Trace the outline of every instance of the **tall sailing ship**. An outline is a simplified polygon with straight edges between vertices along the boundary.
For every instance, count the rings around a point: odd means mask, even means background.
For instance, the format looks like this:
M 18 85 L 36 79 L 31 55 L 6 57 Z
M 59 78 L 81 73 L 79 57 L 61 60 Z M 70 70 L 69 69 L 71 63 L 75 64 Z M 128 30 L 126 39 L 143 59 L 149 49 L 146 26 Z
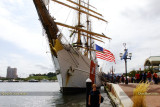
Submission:
M 111 39 L 103 34 L 96 33 L 92 31 L 91 30 L 91 22 L 89 17 L 92 17 L 99 20 L 96 21 L 101 21 L 108 22 L 102 18 L 102 14 L 101 14 L 97 12 L 92 9 L 93 6 L 89 4 L 89 0 L 85 2 L 84 1 L 84 0 L 61 0 L 63 1 L 57 0 L 52 0 L 52 2 L 55 2 L 63 6 L 76 10 L 78 13 L 78 17 L 77 24 L 74 26 L 68 25 L 65 23 L 61 23 L 56 21 L 55 17 L 50 15 L 49 11 L 49 7 L 48 9 L 47 7 L 49 0 L 33 0 L 40 20 L 45 31 L 48 41 L 53 61 L 57 75 L 57 76 L 61 91 L 65 93 L 68 92 L 80 92 L 85 90 L 86 86 L 86 81 L 90 76 L 90 71 L 91 61 L 95 61 L 94 62 L 96 66 L 95 72 L 95 82 L 98 87 L 102 86 L 100 74 L 98 66 L 98 62 L 95 54 L 96 50 L 94 49 L 95 41 L 103 42 L 101 38 Z M 58 27 L 61 26 L 71 29 L 71 33 L 68 35 L 63 34 Z M 81 20 L 82 14 L 85 14 L 86 21 L 86 25 L 82 24 Z M 74 39 L 72 43 L 67 41 L 66 37 L 74 38 Z M 65 2 L 67 2 L 76 6 L 71 6 Z

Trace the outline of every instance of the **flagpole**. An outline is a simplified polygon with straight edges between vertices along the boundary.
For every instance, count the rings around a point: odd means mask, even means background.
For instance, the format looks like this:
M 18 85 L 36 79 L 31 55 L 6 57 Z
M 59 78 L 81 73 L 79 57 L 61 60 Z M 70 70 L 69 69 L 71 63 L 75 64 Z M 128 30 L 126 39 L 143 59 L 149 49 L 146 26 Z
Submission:
M 129 59 L 131 60 L 132 54 L 133 53 L 129 53 L 129 58 L 128 57 L 128 49 L 126 49 L 126 43 L 123 43 L 124 47 L 125 47 L 124 52 L 124 56 L 123 53 L 120 53 L 121 60 L 123 60 L 124 58 L 125 64 L 125 65 L 126 79 L 125 84 L 128 84 L 127 71 L 127 59 Z
M 125 59 L 124 58 L 125 62 L 125 67 L 126 75 L 126 79 L 125 84 L 128 84 L 127 71 L 127 55 Z M 126 49 L 125 50 L 126 52 Z

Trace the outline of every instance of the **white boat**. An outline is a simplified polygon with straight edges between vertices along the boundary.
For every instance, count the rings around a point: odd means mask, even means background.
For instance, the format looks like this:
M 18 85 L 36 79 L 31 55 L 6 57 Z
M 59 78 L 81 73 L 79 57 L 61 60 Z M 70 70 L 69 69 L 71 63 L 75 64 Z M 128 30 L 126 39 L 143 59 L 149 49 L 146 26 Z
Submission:
M 54 16 L 51 16 L 46 7 L 47 4 L 48 6 L 48 0 L 33 0 L 40 20 L 42 24 L 46 34 L 50 48 L 53 61 L 57 75 L 58 81 L 60 85 L 61 91 L 65 93 L 68 92 L 80 92 L 85 91 L 86 87 L 86 81 L 90 76 L 90 65 L 93 60 L 96 65 L 95 83 L 96 83 L 98 88 L 102 85 L 101 80 L 100 73 L 98 69 L 98 64 L 95 53 L 96 50 L 94 49 L 93 42 L 95 40 L 102 42 L 103 42 L 100 38 L 104 38 L 111 39 L 103 34 L 99 34 L 91 31 L 91 24 L 88 17 L 90 16 L 98 19 L 99 20 L 107 22 L 107 21 L 102 18 L 101 18 L 101 14 L 98 13 L 88 8 L 90 7 L 89 2 L 88 0 L 87 7 L 81 5 L 82 0 L 78 0 L 78 2 L 77 2 L 70 0 L 65 0 L 77 6 L 76 8 L 73 7 L 58 0 L 52 0 L 52 2 L 55 2 L 61 4 L 62 6 L 66 6 L 75 10 L 78 11 L 78 24 L 74 26 L 71 26 L 63 23 L 57 22 L 55 20 Z M 69 28 L 73 30 L 70 35 L 65 35 L 59 30 L 58 26 L 61 26 Z M 77 39 L 75 43 L 69 43 L 67 39 L 65 39 L 65 36 L 70 36 L 74 35 L 72 34 L 77 35 Z M 86 22 L 87 27 L 84 27 L 81 23 L 81 14 L 86 14 L 87 17 Z M 87 40 L 88 41 L 84 44 L 82 39 L 81 36 L 84 36 Z M 93 16 L 90 12 L 97 14 Z M 100 15 L 100 17 L 96 16 L 96 15 Z M 83 10 L 86 9 L 86 11 Z
M 49 82 L 49 80 L 45 79 L 43 79 L 39 82 Z
M 32 79 L 30 80 L 28 81 L 30 82 L 38 82 L 38 80 Z

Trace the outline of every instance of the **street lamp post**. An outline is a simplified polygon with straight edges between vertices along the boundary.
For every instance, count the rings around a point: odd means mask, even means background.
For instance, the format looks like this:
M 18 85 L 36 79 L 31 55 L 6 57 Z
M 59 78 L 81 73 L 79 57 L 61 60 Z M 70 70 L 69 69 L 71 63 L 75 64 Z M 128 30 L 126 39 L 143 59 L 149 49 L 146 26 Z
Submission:
M 132 53 L 129 53 L 129 55 L 128 55 L 128 49 L 126 49 L 126 43 L 123 43 L 123 45 L 125 47 L 125 49 L 124 49 L 124 54 L 123 53 L 120 53 L 120 56 L 122 61 L 124 59 L 125 62 L 126 81 L 125 81 L 125 84 L 128 84 L 128 79 L 127 79 L 127 59 L 130 59 L 131 61 Z M 128 57 L 129 56 L 129 57 Z

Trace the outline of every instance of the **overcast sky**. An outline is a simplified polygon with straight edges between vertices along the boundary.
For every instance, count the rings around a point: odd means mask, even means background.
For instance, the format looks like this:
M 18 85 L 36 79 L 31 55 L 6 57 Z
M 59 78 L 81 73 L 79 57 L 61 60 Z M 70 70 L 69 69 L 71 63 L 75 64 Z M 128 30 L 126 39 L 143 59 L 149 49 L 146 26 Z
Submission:
M 105 19 L 109 22 L 106 27 L 104 33 L 113 39 L 111 41 L 105 40 L 106 44 L 98 43 L 103 47 L 110 50 L 115 55 L 116 59 L 116 64 L 100 60 L 99 59 L 99 64 L 104 66 L 103 70 L 107 73 L 113 64 L 117 73 L 124 73 L 124 61 L 121 61 L 119 57 L 119 53 L 124 51 L 123 42 L 127 43 L 127 47 L 129 51 L 133 54 L 132 61 L 128 60 L 128 71 L 130 70 L 142 68 L 143 70 L 144 60 L 150 56 L 160 56 L 160 10 L 160 0 L 95 0 L 91 0 L 91 4 L 95 6 L 98 12 L 102 13 Z M 54 68 L 50 57 L 50 53 L 45 53 L 49 51 L 45 36 L 43 36 L 42 29 L 40 22 L 39 22 L 36 10 L 32 0 L 1 0 L 0 3 L 0 65 L 0 76 L 6 76 L 6 72 L 7 66 L 16 67 L 18 70 L 18 75 L 21 77 L 25 77 L 32 73 L 41 73 L 54 72 Z M 67 14 L 66 12 L 57 9 L 55 13 L 60 15 Z M 97 25 L 95 29 L 104 29 L 101 25 Z M 54 16 L 57 20 L 62 17 L 57 15 Z M 58 5 L 54 3 L 54 5 Z

